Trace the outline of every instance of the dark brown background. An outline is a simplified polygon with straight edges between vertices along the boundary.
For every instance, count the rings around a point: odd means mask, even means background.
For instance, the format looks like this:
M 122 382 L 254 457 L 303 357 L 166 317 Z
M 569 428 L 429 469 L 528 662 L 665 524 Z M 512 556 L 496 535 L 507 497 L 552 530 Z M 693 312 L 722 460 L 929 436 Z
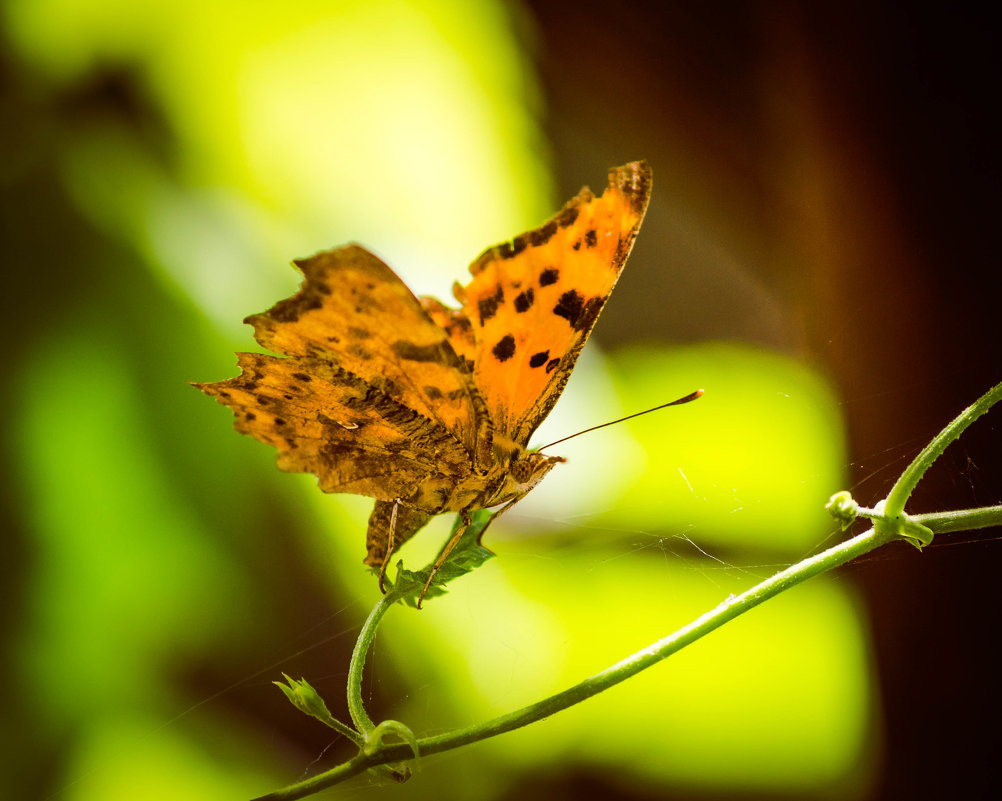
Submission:
M 881 498 L 905 462 L 948 420 L 1002 378 L 1000 299 L 999 29 L 996 23 L 969 8 L 939 3 L 916 8 L 894 3 L 714 3 L 616 4 L 583 0 L 571 13 L 563 2 L 531 2 L 538 29 L 538 61 L 549 104 L 549 130 L 569 194 L 580 172 L 597 173 L 624 142 L 655 164 L 658 193 L 672 200 L 654 204 L 633 258 L 662 265 L 673 260 L 673 212 L 695 217 L 705 235 L 735 255 L 780 301 L 780 321 L 768 318 L 707 267 L 706 281 L 679 288 L 679 276 L 666 269 L 663 288 L 629 280 L 658 270 L 634 269 L 623 279 L 597 333 L 606 345 L 646 336 L 673 339 L 739 338 L 798 353 L 830 376 L 840 394 L 848 427 L 853 490 L 863 503 Z M 883 762 L 869 798 L 988 798 L 998 791 L 1000 692 L 998 569 L 998 530 L 940 538 L 922 555 L 905 546 L 848 569 L 869 601 L 883 711 Z M 931 511 L 998 503 L 1002 497 L 998 412 L 976 424 L 926 477 L 909 509 Z M 719 310 L 694 320 L 689 308 Z

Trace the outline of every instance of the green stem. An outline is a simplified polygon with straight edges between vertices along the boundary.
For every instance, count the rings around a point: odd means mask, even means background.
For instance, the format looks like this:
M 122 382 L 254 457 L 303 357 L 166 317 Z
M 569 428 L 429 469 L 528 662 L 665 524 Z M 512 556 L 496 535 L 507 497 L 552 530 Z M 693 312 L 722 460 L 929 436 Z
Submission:
M 1002 398 L 1002 383 L 999 383 L 963 411 L 936 436 L 918 455 L 905 470 L 890 491 L 881 512 L 889 518 L 894 518 L 902 514 L 906 503 L 918 482 L 928 468 L 964 430 Z
M 292 801 L 311 795 L 354 776 L 383 761 L 361 751 L 353 758 L 323 773 L 281 789 L 272 792 L 251 800 L 253 801 Z
M 935 533 L 942 533 L 966 530 L 971 530 L 996 526 L 1002 526 L 1002 505 L 965 510 L 911 515 L 912 520 L 928 527 Z
M 726 599 L 716 607 L 670 635 L 608 668 L 553 696 L 487 722 L 446 734 L 425 738 L 418 742 L 422 754 L 429 754 L 467 744 L 535 722 L 595 695 L 658 663 L 731 620 L 776 595 L 816 575 L 844 564 L 884 544 L 888 539 L 871 529 L 780 572 L 740 594 Z
M 361 687 L 366 657 L 375 636 L 377 628 L 382 618 L 397 599 L 393 592 L 383 596 L 373 609 L 363 625 L 355 645 L 350 662 L 347 685 L 347 703 L 350 716 L 357 730 L 366 738 L 376 727 L 365 711 Z
M 815 556 L 807 558 L 738 595 L 732 596 L 688 625 L 614 665 L 553 696 L 492 720 L 447 733 L 419 739 L 416 745 L 422 755 L 446 751 L 516 729 L 547 717 L 612 687 L 661 661 L 729 621 L 784 591 L 814 576 L 845 564 L 897 538 L 895 532 L 878 530 L 874 527 Z M 329 771 L 261 797 L 254 801 L 291 801 L 302 798 L 334 785 L 377 765 L 413 758 L 415 743 L 387 744 L 372 753 L 363 752 Z M 349 672 L 349 703 L 356 726 L 367 724 L 366 734 L 374 728 L 361 705 L 360 682 L 366 652 L 372 641 L 376 626 L 393 602 L 392 594 L 380 600 L 363 626 Z M 936 533 L 987 527 L 1002 524 L 1001 505 L 956 512 L 915 515 L 915 519 Z
M 597 694 L 654 665 L 727 622 L 783 591 L 813 576 L 846 563 L 878 547 L 891 539 L 872 529 L 788 568 L 739 595 L 729 597 L 715 608 L 681 629 L 618 663 L 553 696 L 497 718 L 455 731 L 418 740 L 417 745 L 422 755 L 446 751 L 516 729 L 549 716 Z M 412 746 L 392 743 L 369 755 L 363 753 L 327 772 L 262 797 L 255 801 L 289 801 L 299 799 L 340 782 L 374 765 L 405 760 L 412 756 Z M 367 643 L 371 641 L 369 625 L 378 622 L 389 606 L 385 597 L 375 608 L 364 626 L 352 660 L 350 705 L 355 694 Z M 372 727 L 358 700 L 358 709 L 351 712 L 355 725 Z

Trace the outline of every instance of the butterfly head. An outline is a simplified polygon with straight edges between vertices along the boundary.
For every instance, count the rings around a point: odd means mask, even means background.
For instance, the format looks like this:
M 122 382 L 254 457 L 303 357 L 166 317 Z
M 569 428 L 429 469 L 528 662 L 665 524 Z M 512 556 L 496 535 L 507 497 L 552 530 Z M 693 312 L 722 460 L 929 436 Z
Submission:
M 508 483 L 505 494 L 511 497 L 518 497 L 524 495 L 536 486 L 555 464 L 567 461 L 563 456 L 549 456 L 533 451 L 521 451 L 512 457 L 509 468 Z

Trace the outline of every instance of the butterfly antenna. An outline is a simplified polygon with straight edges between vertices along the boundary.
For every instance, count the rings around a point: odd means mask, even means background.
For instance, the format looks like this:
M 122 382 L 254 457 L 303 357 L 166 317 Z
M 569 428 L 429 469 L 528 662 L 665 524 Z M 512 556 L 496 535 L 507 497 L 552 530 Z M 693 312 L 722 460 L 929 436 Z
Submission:
M 704 394 L 704 389 L 699 389 L 683 397 L 667 403 L 662 404 L 646 410 L 628 415 L 624 417 L 585 429 L 576 433 L 547 444 L 536 450 L 539 452 L 554 445 L 559 444 L 584 434 L 643 415 L 668 407 L 688 403 L 695 400 Z

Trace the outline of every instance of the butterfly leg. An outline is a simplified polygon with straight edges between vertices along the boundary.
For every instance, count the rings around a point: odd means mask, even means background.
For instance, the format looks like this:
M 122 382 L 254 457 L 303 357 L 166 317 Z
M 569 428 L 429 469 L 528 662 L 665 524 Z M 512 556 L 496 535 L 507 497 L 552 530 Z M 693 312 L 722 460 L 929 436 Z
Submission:
M 397 550 L 430 520 L 431 515 L 409 505 L 406 500 L 399 498 L 392 501 L 377 501 L 369 519 L 366 538 L 367 554 L 364 563 L 378 571 L 380 589 L 384 591 L 385 576 L 391 558 Z
M 471 523 L 470 515 L 464 510 L 460 512 L 463 524 L 441 550 L 432 567 L 428 578 L 419 596 L 416 607 L 420 610 L 422 602 L 430 587 L 437 573 L 449 555 L 459 543 L 466 532 Z
M 393 502 L 388 529 L 385 555 L 380 566 L 378 581 L 378 585 L 381 593 L 385 595 L 386 591 L 384 585 L 384 580 L 388 564 L 395 550 L 395 543 L 394 541 L 399 507 L 402 499 L 398 498 Z

